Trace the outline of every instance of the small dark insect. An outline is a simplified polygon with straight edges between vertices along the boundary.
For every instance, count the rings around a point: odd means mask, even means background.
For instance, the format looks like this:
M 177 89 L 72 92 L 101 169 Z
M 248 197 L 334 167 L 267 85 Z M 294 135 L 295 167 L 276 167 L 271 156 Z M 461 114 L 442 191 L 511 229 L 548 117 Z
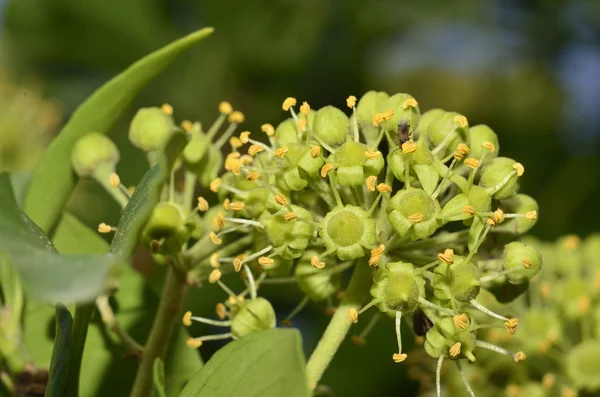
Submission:
M 398 136 L 399 144 L 400 146 L 406 142 L 411 138 L 410 129 L 410 124 L 408 120 L 409 119 L 403 118 L 399 120 L 398 125 Z
M 433 328 L 433 324 L 431 320 L 427 317 L 423 311 L 417 309 L 413 315 L 413 330 L 416 336 L 425 336 L 428 331 Z

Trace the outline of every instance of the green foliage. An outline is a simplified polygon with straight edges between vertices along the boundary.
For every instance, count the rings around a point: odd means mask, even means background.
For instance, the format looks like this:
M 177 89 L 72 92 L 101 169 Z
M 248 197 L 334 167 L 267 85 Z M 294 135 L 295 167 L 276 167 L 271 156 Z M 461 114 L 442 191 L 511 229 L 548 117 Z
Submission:
M 56 335 L 53 349 L 51 362 L 50 366 L 48 383 L 46 387 L 45 397 L 63 397 L 68 378 L 68 369 L 71 344 L 71 334 L 73 321 L 70 313 L 65 306 L 60 303 L 56 305 Z

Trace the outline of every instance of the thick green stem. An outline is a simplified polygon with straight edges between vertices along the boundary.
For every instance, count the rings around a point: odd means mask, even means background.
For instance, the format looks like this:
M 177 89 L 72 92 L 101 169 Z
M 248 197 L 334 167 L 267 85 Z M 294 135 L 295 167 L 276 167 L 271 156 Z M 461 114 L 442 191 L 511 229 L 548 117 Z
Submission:
M 158 309 L 143 352 L 142 360 L 138 369 L 130 397 L 147 397 L 151 395 L 153 378 L 153 365 L 156 358 L 159 357 L 164 361 L 172 334 L 178 319 L 185 290 L 186 280 L 186 274 L 169 265 Z
M 95 306 L 93 302 L 92 303 L 76 304 L 72 333 L 71 340 L 71 348 L 69 356 L 69 364 L 67 374 L 67 383 L 65 389 L 65 396 L 70 397 L 79 397 L 79 380 L 82 358 L 89 325 Z
M 360 262 L 356 266 L 348 287 L 340 304 L 317 346 L 310 358 L 306 366 L 308 385 L 312 390 L 316 387 L 324 372 L 332 360 L 336 352 L 346 336 L 352 324 L 348 318 L 348 311 L 352 308 L 358 310 L 368 294 L 369 289 L 372 283 L 372 269 L 364 262 Z

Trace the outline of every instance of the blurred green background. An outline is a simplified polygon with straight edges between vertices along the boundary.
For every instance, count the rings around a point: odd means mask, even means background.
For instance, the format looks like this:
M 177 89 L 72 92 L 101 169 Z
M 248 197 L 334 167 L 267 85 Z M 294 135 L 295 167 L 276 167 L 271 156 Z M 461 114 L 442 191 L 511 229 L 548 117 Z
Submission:
M 172 103 L 178 120 L 189 119 L 212 123 L 220 100 L 227 100 L 247 115 L 243 128 L 258 132 L 262 122 L 278 123 L 287 116 L 281 111 L 281 101 L 289 95 L 309 102 L 314 109 L 330 103 L 343 109 L 347 95 L 359 96 L 370 89 L 413 94 L 423 111 L 437 106 L 465 114 L 471 124 L 487 123 L 499 136 L 502 155 L 518 159 L 526 168 L 521 190 L 539 200 L 541 217 L 532 234 L 548 240 L 566 233 L 585 235 L 598 230 L 597 204 L 600 191 L 600 1 L 550 0 L 429 0 L 419 1 L 299 0 L 259 1 L 225 0 L 0 0 L 2 23 L 0 54 L 2 104 L 0 111 L 0 169 L 29 170 L 56 129 L 93 90 L 140 57 L 199 27 L 215 26 L 215 35 L 182 57 L 140 95 L 134 108 L 110 134 L 120 145 L 122 157 L 118 170 L 126 184 L 135 184 L 146 168 L 145 158 L 126 141 L 127 124 L 136 107 Z M 388 322 L 373 333 L 364 349 L 345 343 L 323 380 L 339 396 L 411 395 L 403 368 L 390 360 L 394 331 Z M 115 206 L 102 205 L 107 196 L 92 186 L 82 186 L 69 207 L 92 225 L 119 218 Z M 306 351 L 311 351 L 328 319 L 319 308 L 309 308 L 295 323 L 303 330 Z M 301 297 L 286 297 L 280 309 L 286 313 Z M 201 347 L 203 357 L 208 358 L 215 345 Z

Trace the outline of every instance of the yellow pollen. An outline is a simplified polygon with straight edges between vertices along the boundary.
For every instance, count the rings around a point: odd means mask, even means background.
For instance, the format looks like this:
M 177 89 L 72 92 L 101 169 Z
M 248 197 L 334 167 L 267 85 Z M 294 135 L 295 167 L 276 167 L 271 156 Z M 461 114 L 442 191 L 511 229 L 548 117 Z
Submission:
M 305 132 L 306 130 L 307 124 L 307 120 L 306 118 L 303 118 L 299 119 L 297 124 L 299 129 L 301 132 Z
M 385 110 L 382 114 L 382 117 L 383 121 L 387 121 L 391 120 L 394 114 L 394 113 L 393 109 L 387 109 L 389 110 Z
M 442 253 L 439 253 L 437 256 L 438 259 L 443 262 L 449 265 L 453 264 L 454 256 L 454 252 L 452 249 L 448 248 Z
M 241 168 L 242 164 L 240 161 L 237 161 L 233 166 L 231 170 L 232 174 L 236 176 L 239 176 L 241 172 Z
M 218 231 L 225 226 L 225 219 L 222 213 L 220 212 L 218 212 L 216 216 L 213 220 L 213 228 Z
M 504 213 L 499 207 L 494 213 L 494 218 L 497 223 L 502 223 L 504 220 Z
M 191 316 L 192 318 L 192 313 L 191 311 L 187 311 L 184 315 L 183 318 L 182 323 L 183 321 L 183 325 L 188 327 L 192 325 Z
M 261 131 L 270 137 L 274 135 L 275 134 L 275 130 L 272 124 L 267 123 L 262 125 L 261 126 Z
M 373 116 L 372 120 L 372 124 L 375 126 L 379 126 L 384 120 L 383 119 L 383 114 L 381 113 L 377 113 Z
M 191 131 L 191 130 L 193 127 L 193 125 L 191 121 L 189 120 L 185 120 L 181 122 L 181 127 L 187 132 Z
M 241 202 L 232 202 L 230 205 L 231 210 L 236 211 L 242 211 L 245 207 L 245 203 Z
M 166 103 L 161 106 L 161 110 L 162 110 L 164 114 L 168 115 L 172 115 L 173 113 L 173 107 L 170 105 Z
M 239 258 L 235 258 L 233 261 L 233 266 L 235 271 L 238 272 L 241 270 L 243 263 L 241 259 Z
M 402 109 L 407 109 L 410 107 L 415 108 L 418 106 L 418 102 L 413 98 L 409 98 L 404 101 L 402 107 L 404 108 Z
M 564 241 L 564 245 L 568 250 L 572 250 L 577 249 L 581 242 L 581 240 L 578 236 L 574 235 L 569 235 L 565 237 Z M 530 212 L 534 212 L 536 211 L 532 211 Z
M 219 254 L 217 253 L 213 253 L 210 258 L 210 264 L 212 268 L 216 268 L 215 269 L 220 267 L 219 256 Z
M 294 212 L 289 212 L 284 215 L 284 219 L 289 222 L 297 218 L 297 214 Z
M 458 122 L 459 125 L 463 128 L 468 126 L 468 122 L 466 117 L 462 115 L 457 115 L 454 117 L 454 121 Z
M 449 353 L 452 358 L 455 358 L 460 354 L 461 350 L 461 343 L 459 342 L 457 342 L 450 348 Z
M 513 169 L 517 171 L 517 176 L 519 177 L 523 175 L 524 171 L 524 166 L 520 163 L 516 163 L 513 165 Z
M 236 149 L 241 147 L 243 146 L 243 142 L 237 137 L 236 138 L 235 136 L 230 138 L 229 142 L 232 147 Z
M 377 188 L 378 192 L 383 193 L 390 193 L 392 192 L 392 188 L 390 185 L 383 183 L 379 183 L 381 184 L 378 184 L 376 188 Z
M 496 228 L 495 227 L 497 224 L 496 220 L 493 218 L 491 217 L 487 219 L 487 222 L 492 228 Z
M 469 158 L 464 161 L 464 164 L 473 169 L 475 169 L 479 168 L 480 163 L 478 159 L 474 158 Z
M 226 211 L 230 211 L 231 209 L 230 204 L 231 206 L 231 201 L 229 199 L 225 199 L 223 202 L 223 207 Z
M 562 386 L 561 389 L 560 393 L 560 397 L 578 397 L 579 394 L 578 391 L 570 387 L 566 386 Z
M 254 156 L 260 152 L 264 151 L 264 147 L 262 145 L 254 144 L 249 147 L 248 152 L 251 156 Z
M 365 153 L 365 157 L 372 160 L 373 159 L 375 159 L 381 156 L 381 152 L 379 151 L 366 151 Z
M 263 256 L 258 259 L 258 263 L 262 266 L 269 266 L 274 264 L 275 263 L 273 259 L 268 257 Z
M 384 244 L 380 244 L 378 247 L 371 250 L 371 255 L 375 255 L 380 256 L 382 255 L 385 249 L 385 245 Z
M 109 233 L 112 231 L 112 227 L 110 226 L 105 223 L 100 223 L 98 227 L 98 232 L 101 233 Z
M 209 235 L 210 240 L 215 244 L 218 245 L 222 244 L 222 239 L 217 236 L 214 232 L 211 232 Z
M 288 111 L 291 107 L 295 106 L 297 102 L 295 98 L 291 97 L 289 97 L 285 99 L 282 105 L 282 109 L 285 111 Z
M 209 205 L 207 201 L 207 200 L 202 197 L 198 197 L 198 202 L 197 206 L 199 211 L 204 212 L 208 210 L 209 209 Z
M 358 323 L 358 313 L 356 309 L 355 308 L 351 308 L 348 312 L 348 319 L 353 323 Z
M 260 173 L 257 171 L 251 171 L 247 176 L 247 180 L 252 181 L 256 180 L 260 177 Z
M 414 223 L 420 223 L 424 218 L 423 214 L 417 212 L 407 217 L 408 220 Z
M 208 279 L 209 281 L 209 283 L 213 284 L 220 280 L 222 274 L 220 270 L 218 269 L 214 269 L 210 274 Z
M 222 101 L 219 105 L 219 112 L 223 114 L 228 115 L 232 113 L 233 112 L 233 108 L 231 104 L 230 103 L 226 101 Z
M 324 262 L 320 261 L 318 255 L 317 257 L 316 255 L 311 257 L 311 265 L 316 268 L 319 269 L 320 269 L 324 268 L 326 264 Z
M 407 354 L 401 353 L 403 354 L 398 353 L 394 353 L 396 354 L 393 354 L 393 361 L 397 363 L 400 363 L 406 360 L 407 356 Z
M 461 213 L 470 215 L 471 216 L 475 215 L 475 209 L 474 207 L 470 205 L 466 205 L 461 209 Z
M 484 142 L 483 142 L 481 146 L 486 149 L 491 153 L 493 153 L 495 150 L 495 146 L 492 142 L 486 141 Z
M 230 305 L 234 305 L 238 302 L 236 297 L 231 295 L 230 295 L 227 300 Z
M 407 154 L 415 152 L 417 150 L 417 146 L 415 143 L 408 141 L 402 144 L 402 151 Z
M 110 174 L 109 182 L 112 187 L 118 187 L 120 184 L 120 177 L 114 172 Z
M 194 349 L 199 348 L 202 344 L 203 343 L 201 339 L 189 337 L 186 342 L 187 346 Z
M 229 115 L 228 120 L 231 123 L 239 124 L 243 122 L 245 118 L 243 113 L 239 111 L 234 111 Z
M 226 318 L 227 312 L 226 306 L 222 303 L 218 303 L 215 308 L 215 311 L 218 317 L 222 320 Z
M 274 198 L 276 202 L 277 203 L 284 206 L 288 206 L 289 204 L 288 200 L 287 199 L 284 195 L 280 194 L 276 194 L 274 197 Z
M 211 181 L 209 186 L 210 190 L 216 193 L 222 183 L 222 180 L 219 178 L 217 178 L 212 181 Z
M 376 187 L 375 186 L 376 180 L 377 182 L 377 177 L 373 175 L 367 178 L 366 183 L 367 186 L 370 191 L 374 192 Z
M 453 153 L 453 157 L 458 161 L 462 161 L 464 157 L 463 153 L 462 153 L 457 150 L 456 149 Z
M 381 257 L 385 249 L 385 245 L 381 244 L 380 246 L 376 248 L 371 250 L 371 256 L 369 260 L 368 265 L 373 267 L 378 265 Z
M 519 324 L 519 320 L 516 318 L 510 318 L 508 321 L 504 322 L 504 326 L 508 334 L 511 335 L 515 334 L 517 328 Z
M 522 258 L 521 262 L 522 262 L 524 267 L 527 269 L 529 269 L 531 266 L 531 261 L 529 259 L 524 257 L 525 258 Z
M 300 107 L 300 111 L 303 115 L 308 116 L 308 115 L 310 111 L 310 105 L 305 101 Z
M 311 148 L 310 154 L 312 158 L 315 158 L 319 156 L 321 152 L 321 147 L 318 145 L 313 145 Z
M 578 298 L 577 305 L 577 310 L 580 315 L 584 315 L 588 313 L 591 305 L 591 301 L 589 297 L 587 296 L 581 296 Z
M 468 316 L 466 313 L 462 313 L 462 314 L 454 316 L 453 319 L 454 324 L 460 329 L 466 329 L 468 325 Z
M 245 144 L 248 143 L 249 139 L 249 137 L 251 134 L 251 132 L 249 131 L 245 131 L 241 133 L 239 138 L 241 142 Z
M 457 145 L 456 151 L 464 155 L 466 155 L 470 153 L 470 149 L 467 144 L 461 143 Z
M 542 378 L 541 382 L 543 386 L 546 390 L 550 390 L 552 388 L 556 381 L 556 377 L 555 375 L 551 373 L 546 373 Z
M 525 360 L 526 359 L 526 355 L 524 352 L 520 351 L 513 355 L 513 358 L 515 362 L 520 362 Z
M 350 108 L 352 108 L 356 105 L 357 99 L 355 96 L 351 95 L 347 97 L 346 102 L 347 106 Z
M 327 177 L 327 176 L 329 172 L 330 171 L 336 167 L 334 165 L 330 163 L 326 163 L 321 169 L 320 171 L 320 175 L 324 178 Z
M 549 283 L 545 282 L 540 285 L 539 290 L 542 297 L 547 298 L 550 296 L 552 289 Z
M 525 214 L 525 216 L 526 220 L 531 221 L 535 220 L 537 217 L 537 212 L 535 211 L 530 211 Z
M 275 157 L 277 158 L 281 158 L 290 150 L 286 147 L 282 147 L 284 148 L 278 148 L 275 152 Z

